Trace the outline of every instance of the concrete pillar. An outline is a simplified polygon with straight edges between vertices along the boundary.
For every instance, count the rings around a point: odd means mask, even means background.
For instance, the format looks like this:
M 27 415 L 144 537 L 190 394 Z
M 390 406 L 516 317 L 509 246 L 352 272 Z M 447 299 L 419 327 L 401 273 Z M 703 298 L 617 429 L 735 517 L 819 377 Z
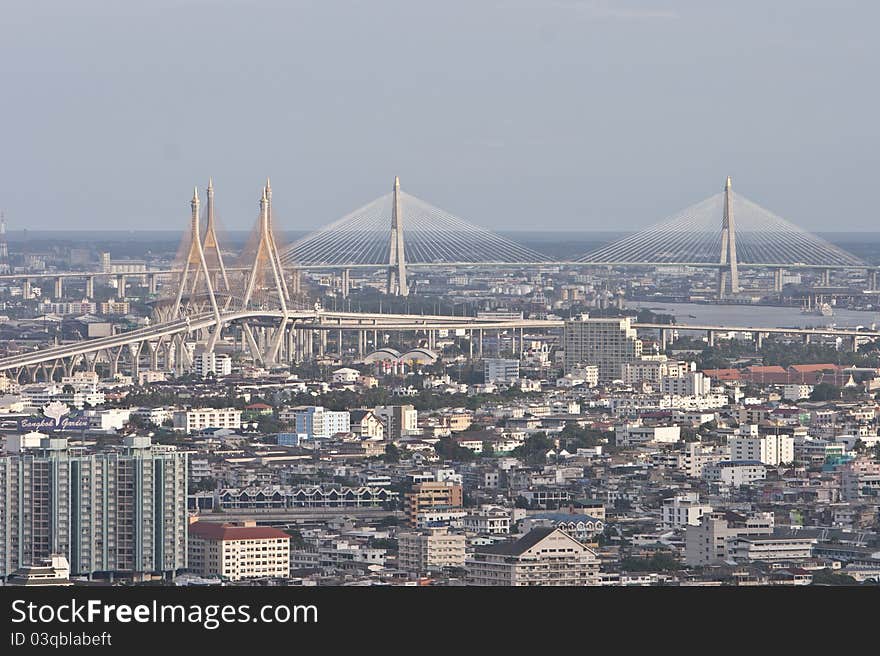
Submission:
M 708 344 L 710 347 L 714 347 L 715 343 L 715 332 L 711 330 L 707 331 Z
M 22 287 L 22 293 L 23 299 L 28 300 L 33 298 L 32 281 L 31 279 L 24 279 Z
M 878 290 L 878 271 L 874 270 L 870 272 L 869 285 L 870 290 Z
M 479 359 L 483 359 L 483 329 L 478 329 L 479 344 L 478 345 L 478 355 Z
M 811 335 L 809 334 L 804 334 L 803 337 L 803 343 L 806 344 L 810 344 L 811 342 Z
M 95 296 L 94 289 L 94 276 L 88 276 L 86 279 L 85 291 L 86 299 L 93 300 Z
M 824 286 L 829 286 L 831 281 L 831 273 L 830 269 L 826 268 L 822 270 L 821 284 Z
M 343 341 L 343 332 L 340 328 L 337 332 L 337 347 L 340 357 L 342 357 L 344 352 Z
M 146 276 L 148 291 L 149 294 L 157 294 L 157 276 L 154 274 L 149 274 Z
M 327 347 L 327 330 L 321 330 L 319 337 L 319 356 L 323 358 L 325 356 Z
M 361 360 L 364 356 L 365 340 L 365 331 L 361 330 L 358 330 L 358 355 Z
M 781 292 L 783 289 L 783 270 L 780 268 L 774 270 L 774 292 Z
M 851 339 L 851 348 L 852 352 L 857 352 L 858 348 L 858 337 L 854 335 Z
M 667 348 L 668 333 L 666 329 L 662 328 L 659 330 L 660 336 L 660 348 L 661 352 L 665 352 Z
M 341 277 L 341 293 L 343 298 L 347 298 L 349 296 L 350 288 L 350 269 L 343 269 Z
M 468 331 L 469 354 L 469 358 L 473 360 L 474 348 L 474 334 L 472 329 Z
M 54 279 L 54 294 L 53 298 L 60 300 L 63 298 L 63 279 L 60 275 Z
M 756 345 L 756 349 L 759 350 L 762 348 L 763 344 L 763 333 L 757 332 L 755 333 L 754 334 L 754 338 Z
M 122 274 L 117 276 L 117 298 L 121 299 L 125 298 L 126 294 L 126 276 Z

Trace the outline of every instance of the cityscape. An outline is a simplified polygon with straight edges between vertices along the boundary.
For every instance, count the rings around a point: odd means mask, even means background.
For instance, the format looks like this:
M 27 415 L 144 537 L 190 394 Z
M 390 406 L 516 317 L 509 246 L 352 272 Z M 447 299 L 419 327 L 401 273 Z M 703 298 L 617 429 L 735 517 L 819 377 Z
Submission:
M 229 247 L 216 225 L 214 184 L 194 190 L 181 242 L 120 259 L 99 244 L 19 242 L 0 241 L 3 297 L 0 416 L 5 448 L 0 463 L 0 575 L 8 585 L 70 585 L 433 586 L 870 585 L 880 581 L 880 405 L 880 339 L 877 276 L 879 267 L 735 194 L 730 176 L 717 194 L 660 223 L 563 260 L 459 218 L 405 193 L 395 176 L 389 193 L 337 221 L 282 246 L 269 179 L 260 192 L 257 223 L 240 248 Z M 707 314 L 727 307 L 732 319 Z
M 188 645 L 165 631 L 192 630 L 230 651 L 234 623 L 252 645 L 299 645 L 320 609 L 324 644 L 338 646 L 336 634 L 364 642 L 387 622 L 389 647 L 403 629 L 444 637 L 497 611 L 506 635 L 607 624 L 603 613 L 626 618 L 653 642 L 703 609 L 655 601 L 644 614 L 609 595 L 639 596 L 636 588 L 788 589 L 875 588 L 880 584 L 880 235 L 873 196 L 880 165 L 876 73 L 880 4 L 816 0 L 710 3 L 687 0 L 520 0 L 485 2 L 158 0 L 147 3 L 42 0 L 6 6 L 0 26 L 4 137 L 0 161 L 0 588 L 10 600 L 10 646 L 121 646 L 120 638 Z M 533 603 L 501 590 L 463 598 L 467 588 L 574 588 L 602 599 Z M 656 633 L 643 623 L 648 615 L 664 624 Z

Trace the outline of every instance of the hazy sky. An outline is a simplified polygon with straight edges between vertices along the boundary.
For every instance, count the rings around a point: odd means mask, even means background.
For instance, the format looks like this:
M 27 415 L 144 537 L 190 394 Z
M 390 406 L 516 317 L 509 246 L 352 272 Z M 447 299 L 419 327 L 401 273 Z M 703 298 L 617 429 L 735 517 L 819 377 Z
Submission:
M 395 173 L 406 191 L 478 224 L 496 228 L 629 229 L 648 225 L 721 189 L 729 173 L 738 192 L 808 229 L 853 230 L 877 229 L 877 180 L 880 169 L 879 2 L 821 0 L 399 0 L 258 0 L 3 0 L 0 10 L 0 200 L 11 228 L 183 228 L 193 187 L 214 176 L 219 215 L 226 228 L 246 229 L 255 221 L 261 181 L 271 175 L 278 220 L 286 230 L 318 227 L 390 190 Z

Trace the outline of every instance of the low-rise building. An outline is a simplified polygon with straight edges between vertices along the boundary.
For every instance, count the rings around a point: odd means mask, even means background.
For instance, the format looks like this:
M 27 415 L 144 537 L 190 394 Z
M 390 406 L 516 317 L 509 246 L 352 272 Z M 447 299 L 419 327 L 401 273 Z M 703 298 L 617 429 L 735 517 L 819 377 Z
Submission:
M 465 566 L 466 538 L 463 534 L 450 533 L 447 527 L 435 527 L 419 531 L 398 534 L 398 564 L 401 569 L 419 575 L 423 575 L 431 571 L 437 571 L 447 567 L 456 567 L 461 568 Z
M 466 565 L 468 572 L 468 584 L 480 586 L 583 586 L 600 584 L 599 561 L 595 552 L 565 532 L 555 527 L 543 527 L 534 529 L 516 541 L 476 546 Z
M 189 526 L 188 561 L 190 571 L 205 577 L 218 576 L 234 581 L 261 578 L 288 578 L 290 569 L 290 535 L 272 527 L 257 527 L 254 522 L 238 525 L 196 521 Z

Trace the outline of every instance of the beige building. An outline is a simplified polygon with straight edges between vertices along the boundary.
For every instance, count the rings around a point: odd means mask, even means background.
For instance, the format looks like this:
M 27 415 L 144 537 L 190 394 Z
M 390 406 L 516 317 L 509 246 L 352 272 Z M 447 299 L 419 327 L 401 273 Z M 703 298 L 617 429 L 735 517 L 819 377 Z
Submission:
M 290 536 L 281 531 L 270 527 L 257 527 L 254 522 L 247 522 L 242 525 L 223 524 L 210 522 L 196 521 L 189 526 L 188 558 L 190 571 L 203 576 L 220 576 L 234 581 L 259 578 L 288 578 L 290 565 Z
M 733 512 L 712 512 L 701 515 L 698 525 L 687 525 L 685 535 L 685 561 L 689 567 L 717 564 L 731 558 L 730 543 L 739 536 L 771 535 L 774 530 L 774 519 L 772 513 L 758 513 L 750 518 Z
M 471 557 L 467 560 L 468 584 L 478 586 L 583 586 L 600 585 L 599 562 L 595 553 L 583 544 L 558 528 L 545 527 L 534 529 L 517 541 L 476 547 Z
M 419 515 L 428 511 L 441 509 L 458 510 L 463 507 L 463 494 L 461 485 L 447 481 L 445 482 L 425 482 L 414 485 L 411 490 L 405 496 L 405 512 L 409 526 L 418 526 Z
M 400 569 L 420 575 L 425 574 L 430 571 L 438 571 L 445 567 L 465 567 L 466 539 L 463 534 L 449 533 L 447 526 L 420 530 L 419 532 L 399 534 L 398 539 L 399 551 L 398 560 Z

